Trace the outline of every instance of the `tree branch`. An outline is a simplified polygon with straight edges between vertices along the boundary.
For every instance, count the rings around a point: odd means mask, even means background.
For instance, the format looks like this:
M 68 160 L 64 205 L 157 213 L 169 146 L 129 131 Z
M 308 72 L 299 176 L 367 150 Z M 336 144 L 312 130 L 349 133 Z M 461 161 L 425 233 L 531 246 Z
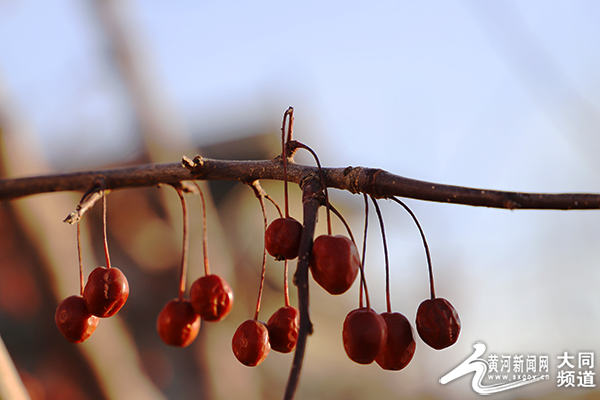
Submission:
M 239 181 L 245 183 L 263 179 L 284 181 L 283 167 L 279 157 L 273 160 L 248 161 L 207 159 L 197 156 L 194 160 L 184 157 L 182 163 L 150 164 L 114 169 L 50 175 L 0 180 L 0 202 L 36 194 L 60 191 L 87 191 L 97 179 L 103 179 L 108 190 L 156 186 L 163 184 L 172 184 L 191 179 Z M 347 167 L 345 168 L 324 168 L 323 171 L 328 187 L 349 191 L 353 193 L 364 193 L 380 198 L 395 196 L 429 201 L 509 209 L 600 209 L 600 194 L 576 193 L 553 194 L 514 192 L 480 189 L 434 183 L 407 178 L 379 169 L 359 167 Z M 317 173 L 316 167 L 297 164 L 290 160 L 287 173 L 289 181 L 298 184 L 311 173 Z
M 317 174 L 312 174 L 301 184 L 303 191 L 303 227 L 299 250 L 298 261 L 296 271 L 294 275 L 294 283 L 297 287 L 298 293 L 299 319 L 299 329 L 295 352 L 284 396 L 284 400 L 293 400 L 299 383 L 308 335 L 312 334 L 313 328 L 309 313 L 309 283 L 308 274 L 310 257 L 312 250 L 313 239 L 317 221 L 317 214 L 322 202 L 318 195 L 323 191 Z

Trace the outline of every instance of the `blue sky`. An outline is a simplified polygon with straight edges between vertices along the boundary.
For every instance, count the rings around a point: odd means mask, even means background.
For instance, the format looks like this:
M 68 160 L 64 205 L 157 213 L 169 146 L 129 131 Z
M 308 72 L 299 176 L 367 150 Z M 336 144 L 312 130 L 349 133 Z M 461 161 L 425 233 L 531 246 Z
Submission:
M 437 182 L 506 190 L 600 192 L 598 151 L 600 147 L 600 3 L 592 1 L 467 2 L 463 1 L 285 2 L 193 1 L 139 1 L 128 4 L 129 14 L 161 92 L 180 117 L 196 144 L 213 143 L 222 127 L 241 132 L 245 126 L 272 124 L 275 132 L 285 109 L 292 104 L 296 111 L 295 137 L 313 146 L 326 166 L 358 165 L 380 167 L 404 176 Z M 598 290 L 598 215 L 594 212 L 513 212 L 411 202 L 425 229 L 438 269 L 440 291 L 457 297 L 469 327 L 462 342 L 435 374 L 445 372 L 471 353 L 472 342 L 483 339 L 500 352 L 543 351 L 552 354 L 596 345 L 600 319 Z M 107 66 L 106 48 L 91 10 L 82 3 L 63 0 L 54 2 L 0 1 L 0 80 L 59 168 L 87 168 L 129 157 L 138 145 L 119 81 Z M 398 207 L 384 206 L 390 226 L 400 226 L 389 235 L 404 246 L 402 254 L 391 255 L 416 264 L 425 261 L 416 230 Z M 64 163 L 59 151 L 76 139 L 83 147 L 72 165 Z M 422 280 L 420 272 L 407 271 L 403 279 Z M 569 327 L 555 327 L 561 317 Z M 380 252 L 374 243 L 371 255 Z

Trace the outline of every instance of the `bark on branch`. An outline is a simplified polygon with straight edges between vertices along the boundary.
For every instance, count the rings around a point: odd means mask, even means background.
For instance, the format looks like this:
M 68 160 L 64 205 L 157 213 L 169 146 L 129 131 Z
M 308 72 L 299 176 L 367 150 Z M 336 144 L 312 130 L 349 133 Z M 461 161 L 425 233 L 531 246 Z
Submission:
M 86 191 L 99 179 L 105 181 L 107 190 L 156 186 L 163 184 L 173 184 L 190 179 L 239 181 L 245 183 L 266 179 L 283 181 L 283 170 L 281 159 L 248 161 L 207 159 L 197 156 L 194 160 L 184 157 L 182 163 L 150 164 L 114 169 L 80 172 L 0 180 L 0 202 L 31 195 L 60 191 Z M 600 194 L 576 193 L 549 194 L 500 191 L 441 184 L 407 178 L 380 169 L 350 166 L 343 168 L 324 168 L 323 171 L 328 187 L 349 191 L 353 193 L 364 193 L 380 198 L 395 196 L 429 201 L 509 209 L 600 209 Z M 300 184 L 309 174 L 318 172 L 316 167 L 297 164 L 290 159 L 288 166 L 288 181 Z

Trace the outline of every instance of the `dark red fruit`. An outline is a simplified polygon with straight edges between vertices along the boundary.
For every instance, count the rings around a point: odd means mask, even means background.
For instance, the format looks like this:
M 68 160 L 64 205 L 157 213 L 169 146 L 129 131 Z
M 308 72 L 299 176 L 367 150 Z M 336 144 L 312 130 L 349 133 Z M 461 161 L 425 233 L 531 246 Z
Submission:
M 405 316 L 399 313 L 386 313 L 381 314 L 387 326 L 387 339 L 383 348 L 375 360 L 380 367 L 386 370 L 400 370 L 406 367 L 412 359 L 415 351 L 416 345 L 413 335 L 413 331 L 409 321 Z
M 273 350 L 283 353 L 289 353 L 295 348 L 298 337 L 299 323 L 299 311 L 296 307 L 286 306 L 278 309 L 269 319 L 267 323 L 270 345 Z
M 256 320 L 246 320 L 237 329 L 232 339 L 232 349 L 235 356 L 241 363 L 247 366 L 257 366 L 266 358 L 270 350 L 269 334 L 267 328 L 264 323 Z
M 357 248 L 353 242 L 345 236 L 337 235 L 321 235 L 314 240 L 312 252 L 309 266 L 315 281 L 322 287 L 331 294 L 341 294 L 347 291 L 351 287 L 357 276 L 360 266 L 360 259 Z
M 265 231 L 265 247 L 269 254 L 270 254 L 278 260 L 282 260 L 286 259 L 290 260 L 296 258 L 298 255 L 301 236 L 303 227 L 302 224 L 293 218 L 288 217 L 286 218 L 279 218 L 272 221 Z
M 416 319 L 416 324 L 418 333 L 422 340 L 431 347 L 438 350 L 446 348 L 452 345 L 457 341 L 461 328 L 459 316 L 454 307 L 444 298 L 426 299 L 421 303 L 418 309 Z
M 387 334 L 387 327 L 384 318 L 371 309 L 363 307 L 352 311 L 347 316 L 343 325 L 343 342 L 345 351 L 350 359 L 360 364 L 369 364 L 373 362 L 381 351 L 386 342 Z
M 201 321 L 199 316 L 194 310 L 191 304 L 188 300 L 184 300 L 174 299 L 167 303 L 158 315 L 157 322 L 157 330 L 164 343 L 178 347 L 186 347 L 192 343 L 196 338 L 199 332 Z
M 233 292 L 231 288 L 225 280 L 217 275 L 206 275 L 196 280 L 192 285 L 190 289 L 190 301 L 195 311 L 203 320 L 212 322 L 219 321 L 225 318 L 231 310 L 233 305 Z
M 90 313 L 96 316 L 103 318 L 109 317 L 115 314 L 125 303 L 129 295 L 129 289 L 128 282 L 124 274 L 117 268 L 96 267 L 90 274 L 83 293 L 83 297 Z
M 55 322 L 59 330 L 68 341 L 74 343 L 81 343 L 91 336 L 98 324 L 99 318 L 91 314 L 87 308 L 83 299 L 81 296 L 70 296 L 63 300 L 56 309 L 55 316 Z

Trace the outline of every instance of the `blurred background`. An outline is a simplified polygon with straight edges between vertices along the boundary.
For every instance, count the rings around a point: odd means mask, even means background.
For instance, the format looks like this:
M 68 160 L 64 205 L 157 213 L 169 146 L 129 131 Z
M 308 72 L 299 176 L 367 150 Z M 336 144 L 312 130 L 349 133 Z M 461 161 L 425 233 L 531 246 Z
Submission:
M 60 0 L 56 1 L 4 0 L 0 2 L 0 174 L 5 177 L 96 169 L 150 162 L 178 162 L 182 155 L 229 159 L 269 159 L 278 155 L 281 118 L 288 105 L 295 107 L 295 138 L 313 147 L 324 166 L 375 166 L 403 176 L 442 183 L 493 189 L 541 192 L 600 192 L 600 4 L 593 1 L 313 2 L 301 2 Z M 238 325 L 253 316 L 260 275 L 263 225 L 259 205 L 249 188 L 222 181 L 203 185 L 211 200 L 208 219 L 210 270 L 228 280 L 236 294 L 233 311 L 222 323 L 203 323 L 198 339 L 185 350 L 163 346 L 155 330 L 156 317 L 165 303 L 177 295 L 182 226 L 179 199 L 170 187 L 115 191 L 107 199 L 111 262 L 127 275 L 132 293 L 118 316 L 102 321 L 93 336 L 81 346 L 68 343 L 54 326 L 54 309 L 63 298 L 79 292 L 75 228 L 61 222 L 76 206 L 81 193 L 46 194 L 0 204 L 0 334 L 33 399 L 281 399 L 293 356 L 272 352 L 260 366 L 251 369 L 238 363 L 231 352 L 231 338 Z M 406 200 L 421 221 L 431 249 L 438 296 L 448 298 L 459 311 L 463 327 L 458 343 L 442 352 L 429 349 L 418 337 L 414 360 L 400 373 L 354 364 L 344 355 L 340 329 L 347 313 L 358 306 L 358 285 L 342 296 L 331 297 L 315 284 L 311 285 L 311 310 L 316 332 L 309 339 L 298 399 L 475 399 L 470 375 L 441 386 L 439 379 L 473 353 L 473 343 L 483 340 L 490 355 L 549 355 L 551 379 L 494 396 L 499 399 L 599 399 L 599 389 L 557 388 L 557 355 L 589 351 L 600 357 L 600 245 L 600 213 L 596 211 L 507 211 Z M 393 309 L 413 320 L 419 303 L 429 296 L 425 256 L 419 233 L 408 215 L 395 204 L 381 201 L 390 249 Z M 370 220 L 366 271 L 374 308 L 385 311 L 383 249 L 375 218 Z M 85 274 L 103 263 L 100 207 L 93 208 L 82 221 Z M 282 264 L 269 260 L 260 319 L 265 321 L 283 302 Z M 189 195 L 192 229 L 188 285 L 202 274 L 200 202 Z M 364 208 L 361 197 L 333 190 L 330 198 L 348 219 L 358 238 L 363 228 Z M 269 194 L 283 204 L 281 182 L 261 182 Z M 300 191 L 291 187 L 291 214 L 300 220 Z M 302 152 L 295 161 L 313 164 Z

